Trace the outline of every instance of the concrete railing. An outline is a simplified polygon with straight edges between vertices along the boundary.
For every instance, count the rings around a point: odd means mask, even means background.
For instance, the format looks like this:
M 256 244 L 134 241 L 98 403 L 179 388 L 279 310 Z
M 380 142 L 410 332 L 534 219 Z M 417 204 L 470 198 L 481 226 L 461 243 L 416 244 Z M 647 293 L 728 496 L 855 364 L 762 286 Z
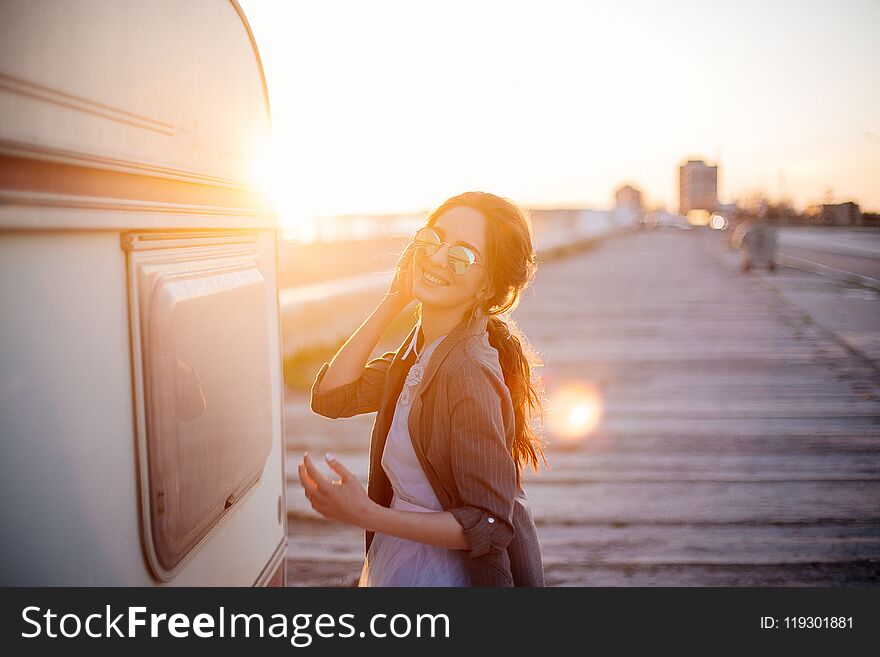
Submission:
M 356 327 L 366 319 L 391 281 L 392 271 L 379 271 L 318 283 L 282 289 L 280 295 L 284 357 L 288 357 L 303 350 L 324 345 L 335 345 L 349 336 Z M 590 211 L 532 211 L 532 218 L 538 258 L 545 262 L 589 247 L 604 238 L 629 230 L 628 226 L 620 225 L 611 213 Z

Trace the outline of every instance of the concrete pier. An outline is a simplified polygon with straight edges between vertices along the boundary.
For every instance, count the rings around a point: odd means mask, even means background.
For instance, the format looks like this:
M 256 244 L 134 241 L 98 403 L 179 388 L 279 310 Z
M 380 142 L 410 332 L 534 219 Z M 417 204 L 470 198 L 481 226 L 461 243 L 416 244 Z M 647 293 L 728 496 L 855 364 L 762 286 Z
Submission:
M 880 380 L 876 345 L 880 343 L 880 295 L 873 290 L 805 271 L 780 267 L 776 272 L 740 272 L 738 255 L 727 248 L 724 235 L 705 230 L 660 229 L 614 236 L 591 250 L 544 264 L 514 317 L 547 362 L 542 370 L 550 393 L 566 382 L 581 382 L 597 389 L 602 410 L 598 427 L 581 441 L 568 444 L 550 435 L 550 471 L 528 478 L 526 486 L 538 524 L 548 585 L 677 586 L 867 585 L 880 583 Z M 286 405 L 289 521 L 289 585 L 348 585 L 357 578 L 362 560 L 362 531 L 322 519 L 310 509 L 296 480 L 296 466 L 305 448 L 317 454 L 329 449 L 365 479 L 372 415 L 333 421 L 311 414 L 306 394 L 288 393 Z

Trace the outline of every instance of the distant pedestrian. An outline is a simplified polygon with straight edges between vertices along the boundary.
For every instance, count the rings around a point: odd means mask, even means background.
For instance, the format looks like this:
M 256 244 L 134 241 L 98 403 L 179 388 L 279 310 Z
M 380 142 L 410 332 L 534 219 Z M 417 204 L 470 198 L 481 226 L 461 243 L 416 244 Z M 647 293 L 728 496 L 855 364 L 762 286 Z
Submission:
M 739 249 L 741 253 L 741 267 L 742 271 L 748 271 L 755 267 L 762 267 L 774 272 L 776 268 L 776 255 L 777 243 L 775 226 L 765 222 L 756 222 L 752 220 L 747 220 L 738 226 L 732 238 L 733 246 Z

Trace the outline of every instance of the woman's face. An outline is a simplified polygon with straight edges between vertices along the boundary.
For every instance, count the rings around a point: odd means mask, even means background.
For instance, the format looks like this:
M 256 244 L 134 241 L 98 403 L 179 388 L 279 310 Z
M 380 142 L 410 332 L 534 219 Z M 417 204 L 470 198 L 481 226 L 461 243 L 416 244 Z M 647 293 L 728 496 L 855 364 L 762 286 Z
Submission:
M 479 293 L 484 290 L 487 279 L 486 263 L 486 219 L 479 211 L 466 207 L 455 207 L 439 216 L 432 227 L 440 236 L 441 240 L 452 246 L 459 245 L 469 247 L 476 255 L 476 263 L 483 266 L 472 265 L 464 274 L 455 274 L 449 267 L 447 262 L 448 248 L 444 243 L 432 256 L 425 256 L 421 250 L 417 250 L 414 256 L 413 294 L 422 304 L 452 309 L 460 308 L 463 312 L 474 304 Z

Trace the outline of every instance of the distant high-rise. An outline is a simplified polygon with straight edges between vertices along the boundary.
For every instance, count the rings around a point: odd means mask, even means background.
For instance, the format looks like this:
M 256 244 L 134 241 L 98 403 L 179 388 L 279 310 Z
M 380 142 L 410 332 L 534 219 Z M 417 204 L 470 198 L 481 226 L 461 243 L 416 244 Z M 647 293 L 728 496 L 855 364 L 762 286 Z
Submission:
M 705 164 L 703 160 L 690 160 L 680 166 L 680 213 L 685 216 L 692 210 L 697 209 L 711 211 L 718 205 L 717 190 L 717 179 L 718 167 Z

